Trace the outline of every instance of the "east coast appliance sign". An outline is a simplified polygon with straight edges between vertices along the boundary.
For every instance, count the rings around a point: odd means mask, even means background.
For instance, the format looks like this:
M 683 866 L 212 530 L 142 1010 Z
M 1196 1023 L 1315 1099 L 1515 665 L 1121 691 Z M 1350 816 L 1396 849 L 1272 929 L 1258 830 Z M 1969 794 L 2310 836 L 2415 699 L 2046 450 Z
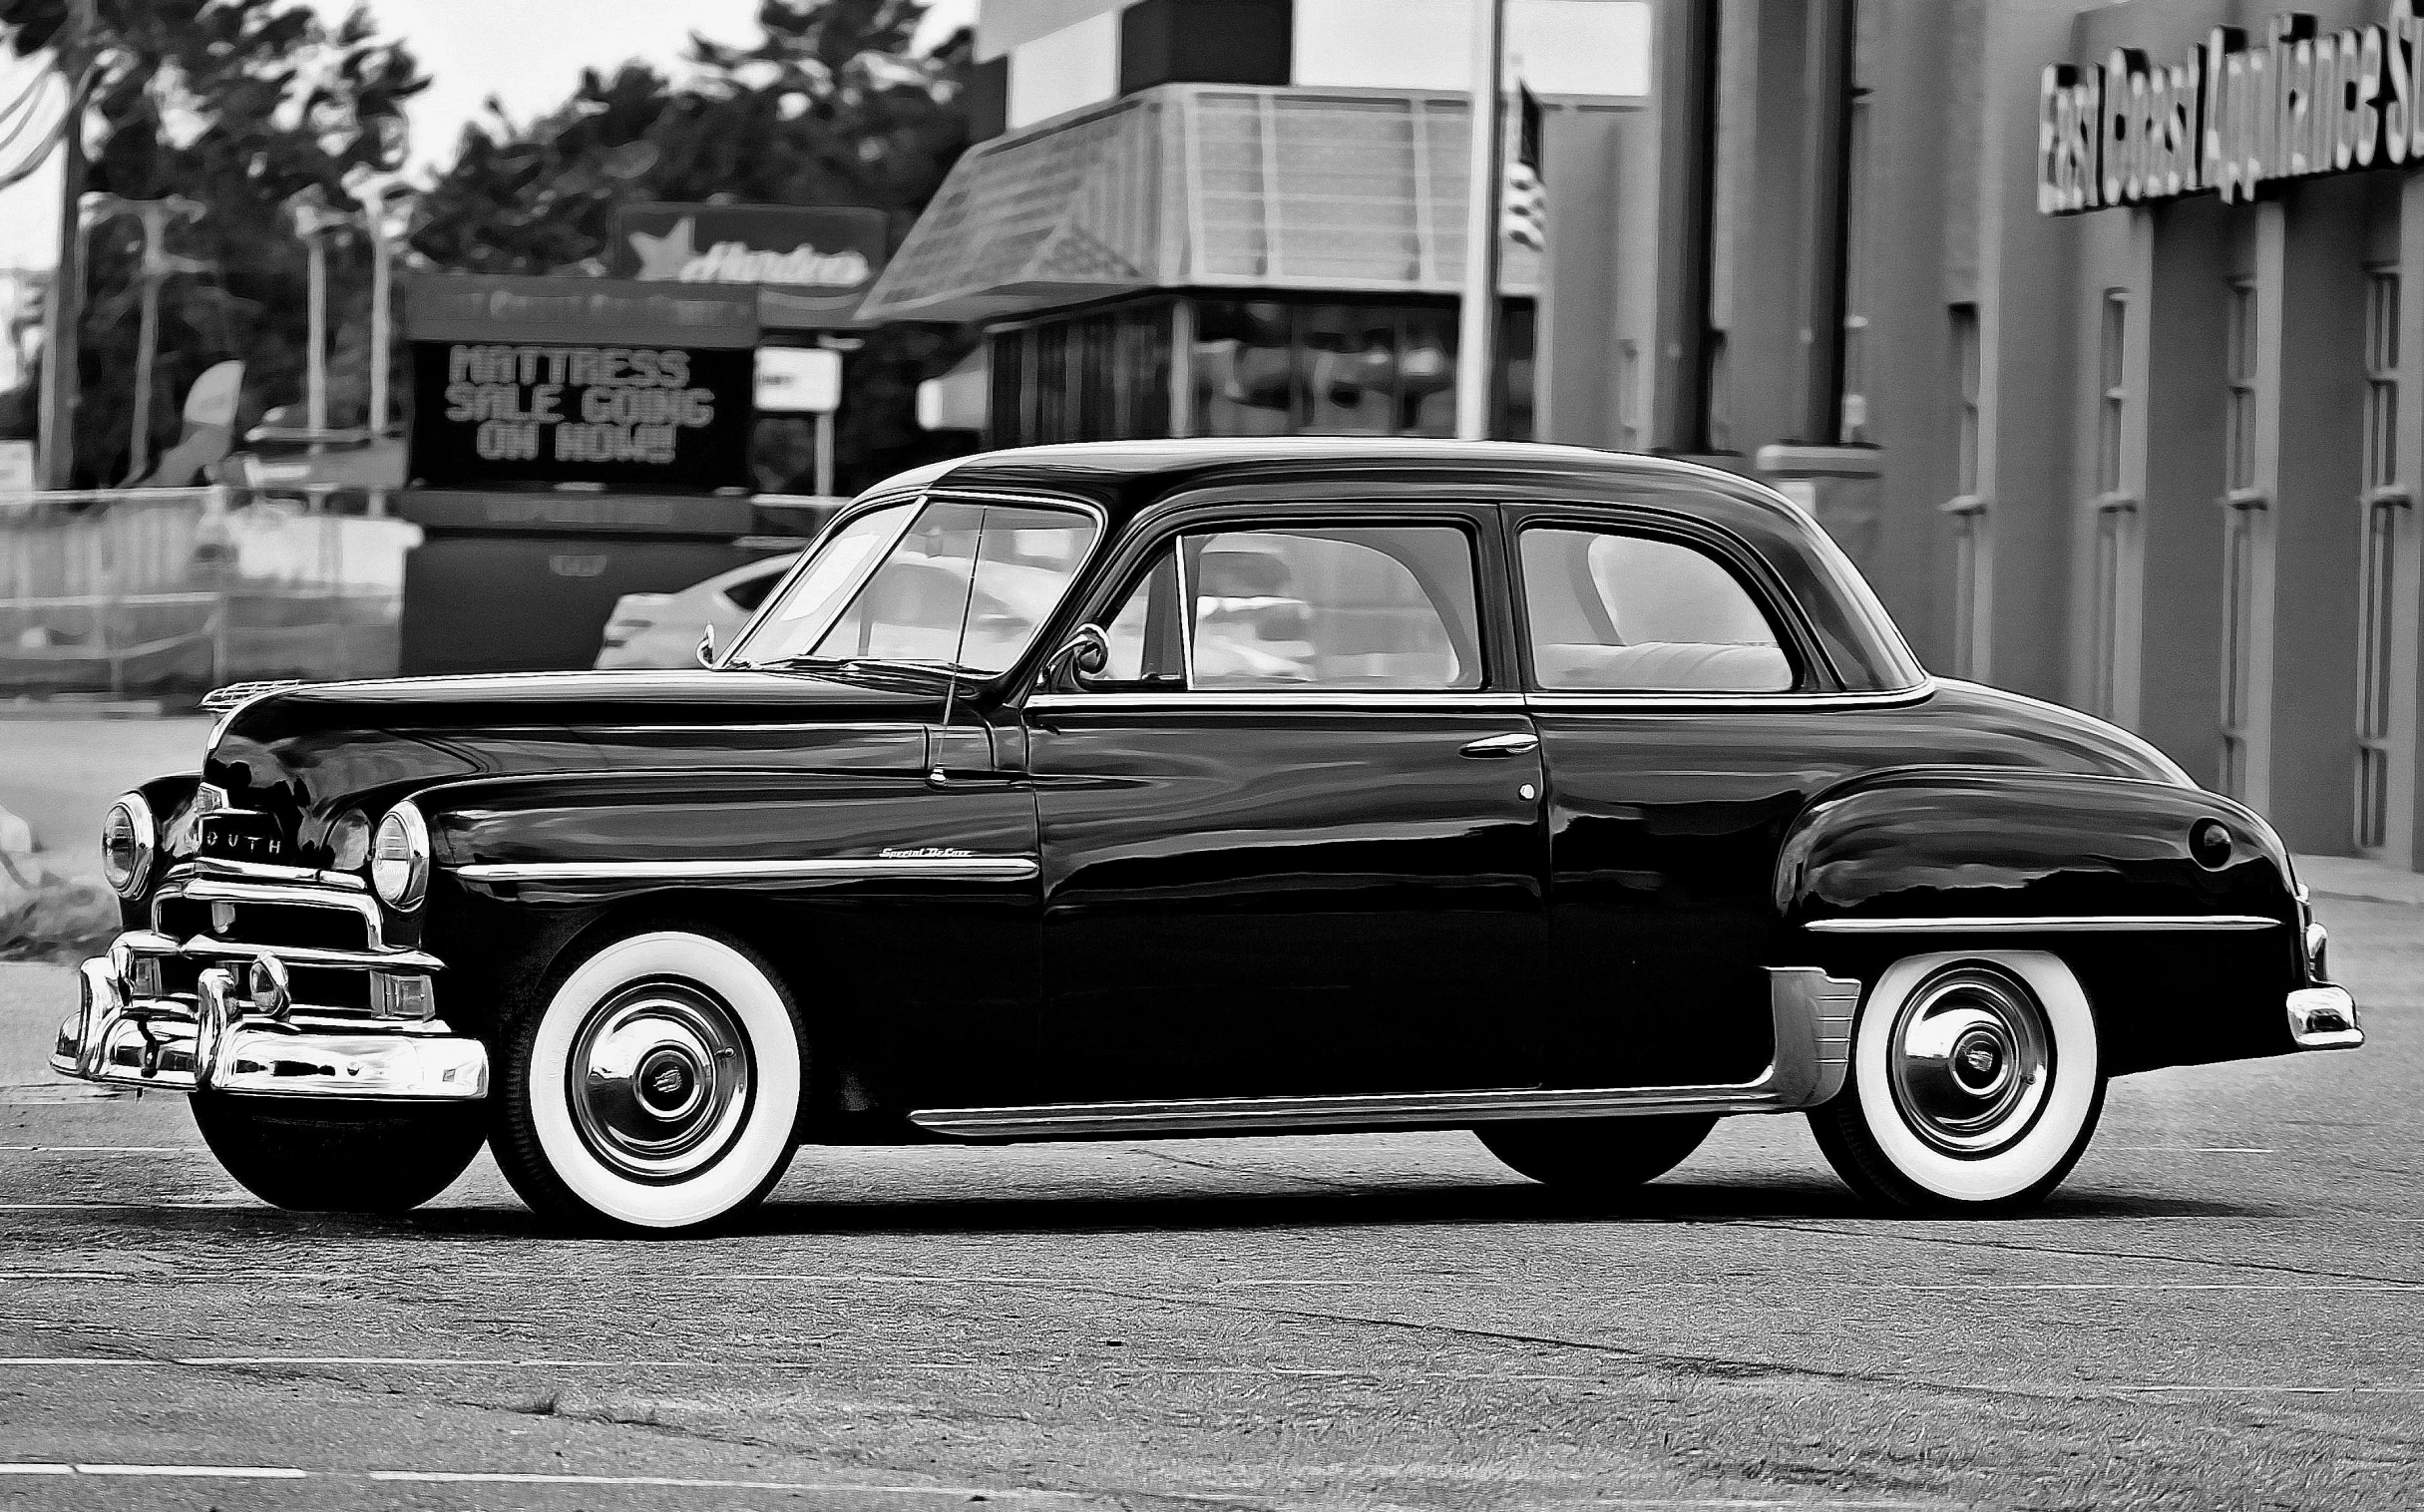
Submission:
M 670 291 L 615 279 L 419 277 L 406 286 L 406 321 L 415 378 L 408 472 L 425 489 L 537 483 L 599 484 L 631 491 L 696 492 L 747 485 L 756 317 L 754 297 L 742 291 Z
M 2229 203 L 2249 200 L 2268 183 L 2424 161 L 2424 25 L 2415 0 L 2388 0 L 2380 22 L 2322 33 L 2308 14 L 2275 15 L 2260 34 L 2218 25 L 2187 56 L 2157 61 L 2138 49 L 2116 48 L 2100 64 L 2048 64 L 2041 76 L 2037 161 L 2040 211 L 2063 214 L 2214 190 Z
M 882 211 L 861 207 L 645 202 L 616 207 L 610 244 L 609 273 L 641 281 L 754 285 L 762 289 L 761 320 L 774 329 L 836 327 L 850 324 L 860 299 L 885 264 L 887 223 Z

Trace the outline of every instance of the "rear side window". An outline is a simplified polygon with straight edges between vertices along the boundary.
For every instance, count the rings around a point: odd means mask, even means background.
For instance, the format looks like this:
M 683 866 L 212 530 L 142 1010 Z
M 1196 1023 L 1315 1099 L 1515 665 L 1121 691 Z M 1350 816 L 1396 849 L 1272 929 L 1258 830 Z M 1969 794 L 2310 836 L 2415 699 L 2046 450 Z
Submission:
M 1751 592 L 1721 562 L 1695 546 L 1657 538 L 1581 529 L 1533 528 L 1522 532 L 1519 551 L 1533 680 L 1544 691 L 1779 693 L 1794 688 L 1795 673 L 1776 628 Z
M 1148 571 L 1107 626 L 1111 655 L 1102 684 L 1218 691 L 1447 691 L 1479 688 L 1482 678 L 1472 548 L 1465 533 L 1451 526 L 1267 528 L 1186 536 Z

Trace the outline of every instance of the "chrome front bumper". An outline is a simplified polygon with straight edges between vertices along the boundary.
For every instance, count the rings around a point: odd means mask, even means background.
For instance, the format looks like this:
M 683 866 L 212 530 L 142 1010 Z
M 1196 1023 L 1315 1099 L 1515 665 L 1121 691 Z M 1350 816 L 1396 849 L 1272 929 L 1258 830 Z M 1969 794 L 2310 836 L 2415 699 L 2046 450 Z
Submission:
M 236 971 L 222 964 L 202 968 L 196 997 L 130 997 L 123 975 L 126 949 L 82 964 L 79 1005 L 60 1026 L 49 1064 L 60 1074 L 113 1086 L 275 1096 L 418 1101 L 476 1101 L 487 1094 L 488 1062 L 485 1045 L 434 1020 L 392 1021 L 304 1016 L 282 1002 L 267 1012 L 244 995 Z

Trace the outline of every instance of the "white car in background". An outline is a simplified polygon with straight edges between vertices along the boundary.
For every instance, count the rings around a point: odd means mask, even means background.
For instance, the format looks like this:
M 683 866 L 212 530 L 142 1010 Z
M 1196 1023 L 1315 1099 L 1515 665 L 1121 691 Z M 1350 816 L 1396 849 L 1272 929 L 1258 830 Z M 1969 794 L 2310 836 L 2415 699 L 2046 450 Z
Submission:
M 726 645 L 797 560 L 798 552 L 780 554 L 730 569 L 674 593 L 628 593 L 619 598 L 606 625 L 602 648 L 594 665 L 599 669 L 671 668 L 693 666 L 702 629 L 713 626 L 717 645 Z

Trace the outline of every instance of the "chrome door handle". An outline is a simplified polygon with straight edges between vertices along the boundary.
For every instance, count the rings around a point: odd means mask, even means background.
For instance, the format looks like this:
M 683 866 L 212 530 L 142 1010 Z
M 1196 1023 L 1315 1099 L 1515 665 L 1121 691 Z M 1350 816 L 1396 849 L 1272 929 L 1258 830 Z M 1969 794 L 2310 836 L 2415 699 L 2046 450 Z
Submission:
M 1476 758 L 1499 758 L 1531 753 L 1538 748 L 1539 742 L 1537 735 L 1526 732 L 1517 732 L 1481 738 L 1466 744 L 1459 751 L 1460 756 Z

